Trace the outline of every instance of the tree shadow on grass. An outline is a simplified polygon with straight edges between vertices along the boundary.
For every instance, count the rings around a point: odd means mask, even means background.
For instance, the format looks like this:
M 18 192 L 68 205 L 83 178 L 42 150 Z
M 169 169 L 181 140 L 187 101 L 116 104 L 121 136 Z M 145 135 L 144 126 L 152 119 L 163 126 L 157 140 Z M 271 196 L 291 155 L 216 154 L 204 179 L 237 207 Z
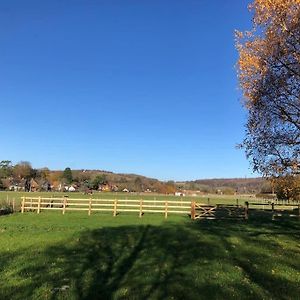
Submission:
M 222 246 L 230 255 L 231 264 L 242 270 L 246 280 L 252 282 L 254 290 L 260 289 L 264 293 L 258 293 L 262 298 L 275 299 L 299 299 L 300 287 L 300 250 L 299 246 L 300 230 L 300 223 L 298 219 L 284 218 L 273 220 L 256 216 L 248 221 L 236 221 L 232 220 L 228 221 L 224 220 L 206 221 L 199 222 L 192 225 L 194 227 L 201 228 L 202 231 L 218 236 Z
M 123 226 L 115 228 L 105 228 L 86 231 L 62 244 L 53 245 L 40 252 L 25 248 L 25 253 L 7 253 L 5 259 L 0 258 L 3 268 L 16 261 L 22 261 L 22 265 L 17 267 L 14 272 L 21 280 L 15 287 L 7 285 L 0 296 L 10 299 L 176 299 L 284 299 L 297 298 L 300 292 L 295 279 L 287 277 L 285 272 L 292 272 L 295 277 L 299 268 L 299 251 L 296 257 L 293 249 L 286 249 L 285 255 L 277 255 L 282 249 L 275 239 L 269 237 L 273 227 L 275 236 L 277 230 L 292 242 L 297 238 L 288 229 L 287 224 L 276 224 L 275 230 L 270 222 L 240 222 L 224 221 L 187 222 L 183 224 L 168 224 L 161 226 Z M 295 231 L 300 226 L 293 224 Z M 262 234 L 252 235 L 260 230 Z M 281 274 L 277 267 L 282 267 Z M 275 267 L 275 274 L 271 272 Z M 294 259 L 290 258 L 294 253 Z

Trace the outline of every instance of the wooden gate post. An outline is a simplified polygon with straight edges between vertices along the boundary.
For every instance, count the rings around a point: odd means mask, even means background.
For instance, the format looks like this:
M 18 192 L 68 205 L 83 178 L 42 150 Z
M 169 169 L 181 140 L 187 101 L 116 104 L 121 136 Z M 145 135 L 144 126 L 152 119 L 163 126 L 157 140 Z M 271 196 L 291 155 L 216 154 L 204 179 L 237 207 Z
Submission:
M 22 204 L 21 209 L 21 213 L 24 213 L 25 203 L 25 197 L 22 197 Z
M 195 207 L 195 201 L 192 201 L 191 204 L 191 219 L 194 220 L 195 220 L 195 212 L 196 214 Z
M 271 203 L 272 209 L 272 220 L 276 219 L 275 218 L 274 213 L 275 215 L 274 208 L 274 202 Z
M 41 198 L 39 195 L 38 202 L 38 207 L 37 212 L 39 215 L 40 211 L 41 202 Z
M 249 203 L 247 200 L 245 203 L 245 219 L 248 220 L 249 214 Z

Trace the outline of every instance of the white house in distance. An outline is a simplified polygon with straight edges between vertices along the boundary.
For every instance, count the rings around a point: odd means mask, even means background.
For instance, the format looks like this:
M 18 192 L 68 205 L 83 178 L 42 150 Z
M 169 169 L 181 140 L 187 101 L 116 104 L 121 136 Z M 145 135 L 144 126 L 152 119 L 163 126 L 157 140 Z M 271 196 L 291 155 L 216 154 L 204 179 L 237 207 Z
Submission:
M 70 192 L 75 192 L 76 190 L 74 186 L 70 186 L 68 190 Z
M 183 197 L 185 196 L 185 193 L 184 193 L 180 191 L 181 192 L 175 192 L 175 196 L 179 196 L 180 198 L 180 196 Z
M 72 186 L 66 186 L 65 185 L 64 190 L 70 192 L 75 192 L 76 190 L 76 188 L 75 187 L 71 185 Z

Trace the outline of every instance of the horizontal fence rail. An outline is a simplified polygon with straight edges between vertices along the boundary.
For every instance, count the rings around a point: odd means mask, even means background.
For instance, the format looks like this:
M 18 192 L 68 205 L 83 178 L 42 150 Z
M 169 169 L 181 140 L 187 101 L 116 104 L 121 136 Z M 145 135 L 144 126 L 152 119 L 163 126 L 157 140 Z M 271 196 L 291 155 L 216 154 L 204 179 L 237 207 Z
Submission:
M 191 214 L 192 201 L 174 201 L 152 200 L 108 199 L 87 199 L 69 198 L 65 197 L 61 198 L 27 197 L 22 197 L 21 212 L 30 211 L 37 211 L 37 213 L 46 210 L 55 210 L 62 211 L 62 215 L 69 211 L 87 211 L 89 216 L 93 212 L 111 212 L 115 216 L 122 212 L 137 212 L 141 218 L 144 213 L 159 213 L 164 214 L 165 218 L 167 218 L 169 214 Z
M 268 211 L 272 213 L 272 219 L 274 219 L 274 217 L 280 217 L 286 215 L 292 216 L 300 218 L 300 203 L 295 201 L 282 201 L 263 203 L 252 202 L 248 202 L 246 201 L 245 203 L 247 211 L 250 210 L 260 209 L 264 211 Z

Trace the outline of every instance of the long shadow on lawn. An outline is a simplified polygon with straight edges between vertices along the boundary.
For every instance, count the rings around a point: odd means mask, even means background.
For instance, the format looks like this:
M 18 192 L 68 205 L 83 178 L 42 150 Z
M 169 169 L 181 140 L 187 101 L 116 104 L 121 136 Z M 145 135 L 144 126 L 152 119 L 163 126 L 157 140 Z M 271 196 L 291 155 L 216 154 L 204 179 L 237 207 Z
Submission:
M 299 299 L 300 285 L 300 250 L 299 246 L 300 232 L 300 222 L 296 219 L 284 218 L 273 221 L 255 216 L 249 222 L 243 221 L 239 223 L 234 221 L 205 221 L 195 224 L 204 232 L 210 234 L 214 234 L 220 238 L 220 243 L 227 253 L 230 253 L 229 262 L 244 272 L 244 280 L 251 282 L 253 287 L 251 293 L 257 289 L 258 294 L 256 296 L 252 295 L 254 300 L 255 298 L 280 299 Z
M 28 299 L 32 298 L 51 299 L 261 299 L 272 298 L 289 299 L 298 297 L 300 289 L 296 279 L 287 277 L 288 272 L 292 272 L 291 277 L 296 276 L 300 266 L 300 254 L 293 248 L 283 249 L 275 235 L 282 235 L 292 243 L 299 238 L 299 224 L 294 222 L 286 223 L 277 223 L 254 221 L 248 223 L 228 221 L 187 222 L 183 224 L 167 224 L 159 227 L 151 226 L 126 226 L 114 228 L 106 228 L 87 231 L 63 244 L 52 246 L 33 257 L 23 256 L 23 265 L 17 272 L 18 276 L 30 278 L 15 288 L 7 288 L 3 294 L 8 299 Z M 19 254 L 15 253 L 0 260 L 3 265 L 11 263 Z

